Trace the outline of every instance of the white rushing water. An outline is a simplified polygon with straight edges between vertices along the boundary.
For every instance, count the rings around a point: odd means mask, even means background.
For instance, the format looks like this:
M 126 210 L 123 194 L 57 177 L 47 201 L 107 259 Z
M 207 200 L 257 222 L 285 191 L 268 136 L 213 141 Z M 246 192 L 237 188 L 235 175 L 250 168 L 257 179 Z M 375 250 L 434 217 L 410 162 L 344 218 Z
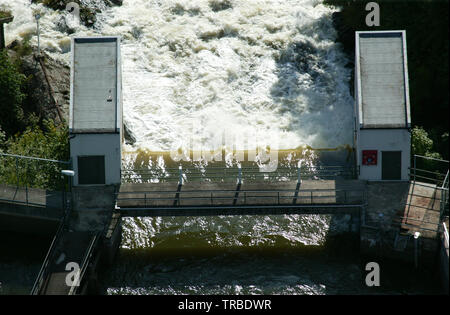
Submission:
M 102 10 L 93 29 L 80 25 L 72 35 L 78 36 L 99 35 L 120 35 L 123 66 L 123 98 L 125 122 L 138 141 L 129 151 L 144 148 L 154 151 L 167 151 L 194 138 L 194 145 L 215 145 L 214 140 L 232 136 L 239 136 L 234 141 L 239 147 L 245 138 L 255 135 L 267 145 L 290 149 L 305 145 L 318 148 L 343 146 L 352 142 L 352 109 L 353 101 L 348 88 L 350 73 L 345 67 L 347 61 L 335 39 L 336 34 L 331 21 L 332 8 L 326 7 L 319 0 L 238 0 L 226 1 L 200 0 L 196 1 L 180 0 L 153 1 L 149 0 L 124 1 L 121 7 L 101 8 L 101 0 L 90 0 L 91 6 L 96 5 Z M 277 244 L 283 239 L 290 244 L 300 243 L 316 245 L 323 244 L 331 218 L 318 216 L 246 217 L 234 217 L 174 219 L 148 218 L 126 219 L 123 223 L 123 248 L 171 247 L 174 241 L 178 245 L 178 236 L 196 246 L 203 243 L 220 246 L 251 246 Z M 65 14 L 35 4 L 30 5 L 28 0 L 0 0 L 0 8 L 10 8 L 15 16 L 14 21 L 6 26 L 6 42 L 29 38 L 32 45 L 37 45 L 35 12 L 40 11 L 41 48 L 54 57 L 70 63 L 70 36 L 61 25 Z
M 288 149 L 309 145 L 315 148 L 329 148 L 352 143 L 352 111 L 353 101 L 348 88 L 350 73 L 345 67 L 346 59 L 335 39 L 336 33 L 332 25 L 331 15 L 335 9 L 324 6 L 319 0 L 194 0 L 141 0 L 125 1 L 121 7 L 103 8 L 99 0 L 86 1 L 103 9 L 94 28 L 76 27 L 74 35 L 120 35 L 122 39 L 124 119 L 137 141 L 133 149 L 144 148 L 154 151 L 167 151 L 188 143 L 193 139 L 193 150 L 200 146 L 212 148 L 217 147 L 215 140 L 230 136 L 238 147 L 245 146 L 245 139 L 256 135 L 259 144 Z M 35 12 L 40 11 L 41 47 L 53 56 L 70 63 L 70 36 L 59 23 L 65 14 L 35 4 L 31 5 L 29 0 L 0 0 L 0 8 L 10 8 L 15 16 L 14 21 L 6 26 L 6 44 L 16 39 L 30 38 L 31 45 L 37 45 Z

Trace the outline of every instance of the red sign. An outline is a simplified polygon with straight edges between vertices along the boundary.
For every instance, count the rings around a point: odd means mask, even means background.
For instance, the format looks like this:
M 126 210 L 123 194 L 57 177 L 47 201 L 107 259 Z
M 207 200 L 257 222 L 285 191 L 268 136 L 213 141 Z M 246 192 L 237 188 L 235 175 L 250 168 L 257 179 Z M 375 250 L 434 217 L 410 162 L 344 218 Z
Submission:
M 377 165 L 377 150 L 363 150 L 362 153 L 362 164 L 365 165 Z

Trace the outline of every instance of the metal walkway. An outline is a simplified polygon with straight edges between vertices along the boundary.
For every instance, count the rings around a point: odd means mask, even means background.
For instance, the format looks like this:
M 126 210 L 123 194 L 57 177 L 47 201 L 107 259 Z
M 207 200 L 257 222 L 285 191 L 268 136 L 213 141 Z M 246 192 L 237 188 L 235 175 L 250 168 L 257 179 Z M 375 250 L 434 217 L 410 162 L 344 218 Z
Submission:
M 68 218 L 71 212 L 67 212 L 62 219 L 56 235 L 54 237 L 31 292 L 32 295 L 70 295 L 77 294 L 83 288 L 84 278 L 88 269 L 92 264 L 92 260 L 95 256 L 99 241 L 101 240 L 101 233 L 73 231 L 68 229 Z M 77 264 L 78 270 L 74 270 L 74 263 Z M 75 277 L 79 277 L 77 282 Z
M 122 184 L 116 200 L 122 216 L 185 216 L 208 215 L 252 215 L 283 214 L 324 214 L 357 212 L 366 203 L 365 188 L 365 181 L 353 180 L 304 180 L 299 181 L 235 183 L 214 183 L 210 182 L 166 183 Z

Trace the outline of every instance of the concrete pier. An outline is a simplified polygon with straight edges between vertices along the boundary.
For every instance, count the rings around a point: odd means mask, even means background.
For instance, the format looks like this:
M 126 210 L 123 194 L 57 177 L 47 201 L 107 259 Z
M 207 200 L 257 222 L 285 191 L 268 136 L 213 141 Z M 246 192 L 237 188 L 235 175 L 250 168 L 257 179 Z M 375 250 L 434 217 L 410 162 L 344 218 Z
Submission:
M 365 255 L 382 257 L 424 266 L 432 266 L 435 262 L 436 255 L 439 249 L 439 236 L 440 212 L 436 202 L 440 203 L 438 196 L 440 195 L 435 186 L 417 182 L 369 182 L 367 186 L 367 205 L 362 216 L 361 233 L 361 252 Z M 413 238 L 416 232 L 420 233 L 417 239 Z

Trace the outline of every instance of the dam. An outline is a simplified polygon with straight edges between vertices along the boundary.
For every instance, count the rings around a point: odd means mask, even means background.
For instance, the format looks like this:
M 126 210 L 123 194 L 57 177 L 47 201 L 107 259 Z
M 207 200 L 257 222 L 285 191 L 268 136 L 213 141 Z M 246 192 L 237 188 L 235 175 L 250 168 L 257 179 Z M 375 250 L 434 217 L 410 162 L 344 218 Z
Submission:
M 294 214 L 348 214 L 353 225 L 359 226 L 362 249 L 369 251 L 379 251 L 381 247 L 385 255 L 395 255 L 414 260 L 420 238 L 421 262 L 429 260 L 440 247 L 440 237 L 444 234 L 442 220 L 448 205 L 448 161 L 435 161 L 444 164 L 443 172 L 438 174 L 417 167 L 416 161 L 427 157 L 414 156 L 414 165 L 409 165 L 409 151 L 403 147 L 404 141 L 387 145 L 380 140 L 373 142 L 371 147 L 363 147 L 365 134 L 375 131 L 375 138 L 387 139 L 385 132 L 396 132 L 383 125 L 382 117 L 370 117 L 371 113 L 380 113 L 364 107 L 384 105 L 360 100 L 362 114 L 355 109 L 355 117 L 364 117 L 355 127 L 357 160 L 351 169 L 328 166 L 313 169 L 300 163 L 293 169 L 276 169 L 283 181 L 272 181 L 270 172 L 239 167 L 230 170 L 218 169 L 219 180 L 195 180 L 190 169 L 178 168 L 162 180 L 157 175 L 149 178 L 157 182 L 138 183 L 128 181 L 127 170 L 121 170 L 123 136 L 120 63 L 120 39 L 116 37 L 76 38 L 72 39 L 71 107 L 69 127 L 70 131 L 71 161 L 42 161 L 61 165 L 60 170 L 68 174 L 68 191 L 52 191 L 19 185 L 19 164 L 26 160 L 40 161 L 38 158 L 0 154 L 2 159 L 12 161 L 11 170 L 15 166 L 17 185 L 2 185 L 0 197 L 0 213 L 6 217 L 37 217 L 41 220 L 57 222 L 59 227 L 32 290 L 32 294 L 77 294 L 88 293 L 96 276 L 96 270 L 101 261 L 112 262 L 120 242 L 121 217 L 159 216 L 196 216 Z M 362 34 L 357 39 L 365 43 L 366 53 L 382 64 L 384 55 L 399 55 L 399 73 L 404 78 L 398 81 L 391 100 L 395 106 L 406 109 L 395 117 L 401 123 L 394 128 L 407 135 L 409 126 L 409 107 L 405 75 L 404 32 Z M 73 270 L 65 268 L 71 263 L 77 263 L 79 283 L 67 285 L 66 279 Z M 372 79 L 371 72 L 378 73 L 367 57 L 368 64 L 361 64 L 365 78 Z M 371 38 L 384 41 L 373 46 Z M 376 128 L 372 130 L 369 122 L 375 121 Z M 391 254 L 385 250 L 386 244 L 390 245 Z M 424 177 L 420 172 L 433 174 Z

